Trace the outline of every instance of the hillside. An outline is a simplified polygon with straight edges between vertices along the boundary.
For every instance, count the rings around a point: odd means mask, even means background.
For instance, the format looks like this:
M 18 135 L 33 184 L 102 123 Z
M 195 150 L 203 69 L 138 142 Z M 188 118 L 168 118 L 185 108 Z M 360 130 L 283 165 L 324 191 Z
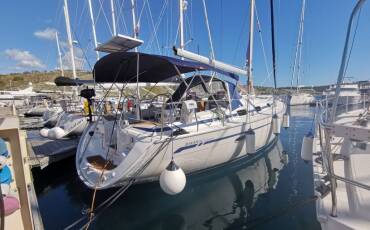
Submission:
M 17 90 L 27 88 L 30 82 L 31 82 L 33 86 L 36 91 L 41 90 L 55 90 L 58 88 L 53 84 L 55 78 L 61 75 L 60 71 L 41 72 L 37 71 L 28 72 L 7 74 L 0 74 L 0 90 Z M 324 86 L 304 87 L 301 88 L 301 91 L 303 91 L 315 94 L 321 94 L 324 89 L 329 88 L 325 84 Z M 270 87 L 255 86 L 255 90 L 257 94 L 272 94 L 274 88 Z M 92 76 L 90 72 L 78 72 L 77 74 L 79 79 L 92 79 Z M 290 87 L 280 87 L 276 90 L 278 94 L 285 94 L 290 91 Z M 68 77 L 72 77 L 72 71 L 66 71 L 65 74 Z M 241 86 L 244 88 L 246 86 Z
M 61 74 L 59 71 L 43 72 L 33 71 L 31 72 L 16 73 L 8 74 L 0 74 L 0 90 L 16 90 L 23 89 L 27 87 L 31 82 L 35 90 L 53 90 L 57 87 L 53 84 L 55 78 L 61 76 Z M 92 79 L 91 73 L 87 72 L 78 72 L 77 74 L 79 79 Z M 72 71 L 66 71 L 65 74 L 68 77 L 72 77 Z

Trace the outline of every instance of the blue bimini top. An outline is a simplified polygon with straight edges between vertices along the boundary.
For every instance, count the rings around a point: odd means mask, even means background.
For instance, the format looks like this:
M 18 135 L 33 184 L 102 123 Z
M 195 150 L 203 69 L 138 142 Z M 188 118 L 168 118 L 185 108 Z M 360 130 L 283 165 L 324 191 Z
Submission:
M 8 166 L 4 166 L 3 169 L 0 170 L 0 183 L 9 184 L 11 183 L 12 179 L 11 171 L 10 170 Z
M 9 154 L 6 143 L 5 142 L 1 137 L 0 139 L 0 155 L 7 157 L 8 157 Z

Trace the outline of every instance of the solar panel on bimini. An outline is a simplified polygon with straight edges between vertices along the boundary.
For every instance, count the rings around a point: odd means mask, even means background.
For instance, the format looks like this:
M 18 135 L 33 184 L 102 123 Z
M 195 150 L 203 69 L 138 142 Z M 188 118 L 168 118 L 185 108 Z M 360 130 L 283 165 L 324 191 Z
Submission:
M 142 40 L 137 39 L 127 36 L 119 34 L 115 36 L 114 36 L 107 42 L 100 45 L 96 48 L 97 51 L 109 53 L 120 52 L 124 52 L 130 50 L 143 44 Z

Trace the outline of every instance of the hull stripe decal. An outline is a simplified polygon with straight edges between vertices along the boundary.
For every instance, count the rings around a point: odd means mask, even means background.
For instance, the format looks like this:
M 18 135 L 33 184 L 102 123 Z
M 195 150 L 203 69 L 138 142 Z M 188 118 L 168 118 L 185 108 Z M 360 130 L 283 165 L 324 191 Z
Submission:
M 202 145 L 204 145 L 216 142 L 222 140 L 230 138 L 237 136 L 243 135 L 246 132 L 241 132 L 243 133 L 239 133 L 223 137 L 214 139 L 213 140 L 209 140 L 203 143 L 198 144 L 194 144 L 186 146 L 181 147 L 177 149 L 174 153 L 176 154 L 188 149 L 189 149 Z M 263 125 L 256 128 L 254 130 L 264 127 L 268 125 L 270 123 Z

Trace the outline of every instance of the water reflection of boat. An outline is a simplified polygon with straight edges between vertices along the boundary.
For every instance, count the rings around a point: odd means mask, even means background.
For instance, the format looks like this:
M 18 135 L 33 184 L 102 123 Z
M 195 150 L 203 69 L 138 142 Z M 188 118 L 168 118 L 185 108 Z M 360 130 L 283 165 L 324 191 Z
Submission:
M 126 198 L 119 199 L 118 203 L 101 215 L 93 225 L 97 228 L 103 227 L 106 223 L 111 223 L 110 226 L 124 226 L 129 229 L 145 229 L 149 226 L 153 229 L 209 229 L 210 227 L 220 229 L 229 227 L 238 226 L 246 221 L 251 211 L 258 199 L 260 195 L 275 189 L 277 185 L 279 176 L 279 172 L 287 163 L 287 156 L 283 153 L 281 142 L 277 141 L 275 145 L 250 161 L 233 168 L 228 167 L 223 169 L 218 169 L 212 174 L 207 173 L 205 177 L 195 176 L 190 179 L 188 187 L 179 195 L 173 198 L 165 195 L 159 191 L 158 187 L 150 189 L 150 185 L 138 186 L 133 193 L 132 190 L 128 192 Z M 145 209 L 145 216 L 141 211 Z M 150 190 L 151 196 L 147 196 Z

